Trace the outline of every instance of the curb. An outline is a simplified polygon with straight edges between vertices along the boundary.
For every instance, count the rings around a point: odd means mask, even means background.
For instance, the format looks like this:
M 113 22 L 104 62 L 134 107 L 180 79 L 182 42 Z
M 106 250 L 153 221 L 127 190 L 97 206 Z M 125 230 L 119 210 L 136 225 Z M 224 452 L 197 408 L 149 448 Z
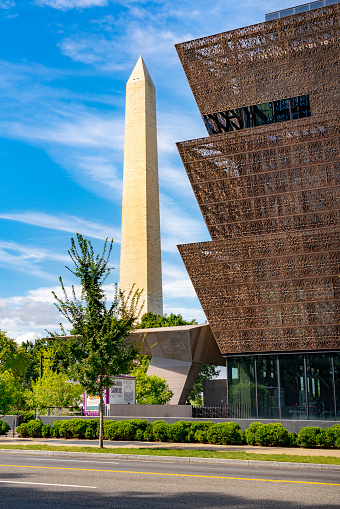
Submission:
M 91 459 L 96 458 L 117 460 L 144 461 L 150 462 L 154 461 L 192 464 L 196 463 L 205 464 L 218 464 L 228 466 L 245 466 L 270 467 L 292 469 L 340 470 L 340 465 L 325 464 L 303 463 L 282 462 L 272 461 L 248 460 L 225 459 L 211 458 L 185 457 L 146 455 L 120 454 L 111 453 L 87 453 L 77 452 L 55 451 L 40 451 L 20 449 L 0 449 L 0 453 L 13 454 L 26 454 L 36 456 L 66 457 L 77 458 L 82 458 Z

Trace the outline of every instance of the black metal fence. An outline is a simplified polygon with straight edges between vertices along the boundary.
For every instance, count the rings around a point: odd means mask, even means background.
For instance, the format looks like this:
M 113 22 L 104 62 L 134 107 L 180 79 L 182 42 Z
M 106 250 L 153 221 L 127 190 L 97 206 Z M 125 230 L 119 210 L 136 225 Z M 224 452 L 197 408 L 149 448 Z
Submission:
M 251 418 L 251 407 L 248 405 L 243 405 L 229 405 L 207 406 L 200 406 L 192 407 L 192 417 L 195 418 Z

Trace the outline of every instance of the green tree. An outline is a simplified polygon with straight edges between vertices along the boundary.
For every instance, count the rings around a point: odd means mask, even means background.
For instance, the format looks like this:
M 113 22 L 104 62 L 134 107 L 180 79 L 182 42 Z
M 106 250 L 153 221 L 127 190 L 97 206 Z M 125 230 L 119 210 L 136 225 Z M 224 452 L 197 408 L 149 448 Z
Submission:
M 67 370 L 75 360 L 72 354 L 74 348 L 73 344 L 63 343 L 58 342 L 53 339 L 43 338 L 45 339 L 39 339 L 34 342 L 28 341 L 22 343 L 22 347 L 28 355 L 29 359 L 29 363 L 23 377 L 24 386 L 29 389 L 32 387 L 32 382 L 36 381 L 41 377 L 43 370 L 43 361 L 46 356 L 52 360 L 51 369 L 56 372 L 67 372 Z
M 170 389 L 165 379 L 161 378 L 156 375 L 147 375 L 143 368 L 139 366 L 132 370 L 131 375 L 136 377 L 136 400 L 138 404 L 165 404 L 169 402 L 173 395 L 173 393 Z
M 112 248 L 112 240 L 107 250 L 107 240 L 101 255 L 95 255 L 90 241 L 77 234 L 78 248 L 73 238 L 71 240 L 71 248 L 68 252 L 75 266 L 74 270 L 69 269 L 79 281 L 82 289 L 81 297 L 77 298 L 74 287 L 72 287 L 72 298 L 68 296 L 61 277 L 59 278 L 64 296 L 64 301 L 54 294 L 57 308 L 72 326 L 71 333 L 78 338 L 73 343 L 73 353 L 75 361 L 69 370 L 73 378 L 81 383 L 90 395 L 99 395 L 100 401 L 99 409 L 100 413 L 99 447 L 103 448 L 103 428 L 104 388 L 114 386 L 113 377 L 131 371 L 134 360 L 138 352 L 137 348 L 129 338 L 130 333 L 136 326 L 141 291 L 132 289 L 126 297 L 116 286 L 116 296 L 111 306 L 107 307 L 105 294 L 103 286 L 112 269 L 108 267 L 108 263 Z M 64 335 L 64 328 L 61 326 Z
M 18 345 L 14 340 L 7 337 L 5 332 L 0 331 L 0 372 L 3 371 L 11 370 L 12 373 L 17 380 L 22 380 L 25 374 L 27 368 L 30 362 L 30 357 L 26 352 L 24 347 Z
M 43 376 L 36 381 L 32 381 L 32 391 L 28 397 L 30 400 L 30 406 L 42 410 L 46 409 L 49 407 L 57 407 L 59 408 L 79 405 L 81 397 L 84 393 L 84 388 L 79 384 L 68 383 L 69 377 L 66 373 L 58 373 L 52 370 L 53 358 L 48 356 L 49 352 L 44 351 L 45 354 L 43 362 Z
M 175 314 L 171 313 L 169 316 L 165 315 L 154 314 L 150 312 L 143 315 L 140 326 L 141 329 L 147 328 L 166 327 L 198 324 L 195 319 L 188 321 L 184 320 L 181 314 Z M 203 381 L 212 379 L 218 377 L 220 371 L 215 366 L 204 364 L 196 380 L 189 397 L 190 402 L 195 405 L 202 404 Z M 147 357 L 150 362 L 151 357 Z
M 203 394 L 203 380 L 210 380 L 218 377 L 220 371 L 217 367 L 212 365 L 204 364 L 201 369 L 194 384 L 194 385 L 189 397 L 189 401 L 194 405 L 202 405 L 203 403 L 202 392 Z
M 20 384 L 17 378 L 13 374 L 12 370 L 5 370 L 0 372 L 0 414 L 5 414 L 15 409 L 22 408 L 23 404 L 23 392 L 21 388 Z
M 140 326 L 141 329 L 150 328 L 165 327 L 188 325 L 198 324 L 195 319 L 189 321 L 184 320 L 181 314 L 175 314 L 171 313 L 168 317 L 165 313 L 165 315 L 154 314 L 150 312 L 143 314 Z

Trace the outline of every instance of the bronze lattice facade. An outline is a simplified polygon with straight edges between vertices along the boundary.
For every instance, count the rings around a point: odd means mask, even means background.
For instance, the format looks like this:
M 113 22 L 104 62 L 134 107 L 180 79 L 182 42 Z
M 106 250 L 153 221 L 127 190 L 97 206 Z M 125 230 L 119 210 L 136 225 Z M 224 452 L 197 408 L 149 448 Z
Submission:
M 339 78 L 340 4 L 176 45 L 178 54 L 209 134 L 207 138 L 178 143 L 178 149 L 209 231 L 213 241 L 179 246 L 181 255 L 221 351 L 225 354 L 336 350 L 340 348 L 340 206 L 340 82 Z

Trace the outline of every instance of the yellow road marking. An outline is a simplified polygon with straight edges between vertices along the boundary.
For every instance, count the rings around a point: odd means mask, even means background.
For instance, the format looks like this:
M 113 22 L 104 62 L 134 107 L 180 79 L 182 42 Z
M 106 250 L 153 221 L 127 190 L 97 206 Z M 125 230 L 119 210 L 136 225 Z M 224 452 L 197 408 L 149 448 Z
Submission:
M 77 471 L 100 472 L 117 473 L 140 474 L 149 475 L 170 476 L 179 477 L 202 478 L 214 479 L 237 480 L 266 482 L 285 483 L 302 484 L 317 485 L 340 486 L 340 483 L 330 483 L 311 481 L 283 480 L 264 479 L 222 476 L 216 476 L 196 474 L 188 474 L 166 473 L 153 472 L 135 471 L 115 470 L 93 469 L 69 467 L 42 466 L 18 465 L 0 464 L 0 467 L 34 468 L 39 469 L 49 469 L 58 470 Z

